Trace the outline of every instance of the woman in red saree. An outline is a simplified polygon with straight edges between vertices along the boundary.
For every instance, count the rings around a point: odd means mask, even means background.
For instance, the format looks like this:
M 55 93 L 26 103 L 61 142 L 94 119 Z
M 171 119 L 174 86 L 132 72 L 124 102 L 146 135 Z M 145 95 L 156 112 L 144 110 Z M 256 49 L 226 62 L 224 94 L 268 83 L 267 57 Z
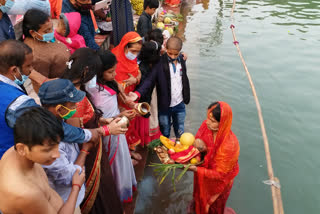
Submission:
M 119 84 L 123 86 L 124 90 L 124 93 L 128 94 L 130 92 L 134 91 L 136 87 L 139 83 L 141 79 L 141 74 L 139 70 L 139 67 L 137 63 L 137 57 L 140 52 L 142 45 L 142 39 L 138 33 L 134 32 L 129 32 L 124 35 L 119 45 L 112 50 L 113 54 L 116 56 L 118 63 L 116 69 L 116 75 L 115 79 Z M 135 147 L 141 143 L 141 137 L 138 131 L 140 126 L 138 117 L 135 117 L 130 121 L 130 125 L 126 135 L 127 140 L 130 150 L 135 150 Z M 119 104 L 122 108 L 131 109 L 127 105 L 120 101 Z M 141 159 L 138 154 L 137 159 Z M 131 154 L 134 155 L 134 153 Z
M 195 145 L 202 152 L 206 152 L 204 159 L 204 163 L 198 167 L 192 166 L 190 170 L 194 171 L 194 192 L 193 194 L 195 213 L 200 214 L 210 213 L 211 214 L 223 214 L 225 209 L 226 203 L 232 187 L 234 178 L 235 178 L 239 171 L 238 159 L 240 150 L 239 144 L 237 138 L 231 130 L 232 120 L 232 111 L 230 106 L 226 103 L 221 101 L 212 104 L 208 107 L 207 118 L 202 124 L 197 133 Z

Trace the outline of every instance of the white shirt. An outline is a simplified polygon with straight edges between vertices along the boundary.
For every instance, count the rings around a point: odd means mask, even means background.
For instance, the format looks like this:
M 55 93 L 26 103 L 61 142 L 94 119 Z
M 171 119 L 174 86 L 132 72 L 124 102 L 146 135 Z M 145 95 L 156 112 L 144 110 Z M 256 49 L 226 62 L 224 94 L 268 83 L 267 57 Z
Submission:
M 182 82 L 182 68 L 181 63 L 177 62 L 176 67 L 176 71 L 175 73 L 173 67 L 172 63 L 169 62 L 170 73 L 171 83 L 171 100 L 170 107 L 173 107 L 179 104 L 183 101 L 183 96 L 182 91 L 183 87 Z

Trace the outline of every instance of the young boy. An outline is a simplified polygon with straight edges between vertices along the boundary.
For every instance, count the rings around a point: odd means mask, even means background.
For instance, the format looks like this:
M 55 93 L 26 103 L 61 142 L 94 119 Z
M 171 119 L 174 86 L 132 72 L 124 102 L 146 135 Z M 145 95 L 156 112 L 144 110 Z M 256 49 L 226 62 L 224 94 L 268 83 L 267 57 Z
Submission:
M 170 137 L 171 124 L 172 122 L 177 141 L 184 132 L 184 123 L 186 114 L 185 105 L 190 102 L 190 91 L 189 80 L 187 74 L 186 63 L 181 52 L 182 46 L 183 44 L 181 39 L 177 37 L 171 37 L 166 43 L 167 52 L 161 58 L 158 64 L 153 67 L 150 74 L 135 93 L 129 93 L 130 100 L 135 100 L 142 95 L 143 95 L 155 85 L 156 83 L 158 103 L 158 116 L 161 133 L 166 137 Z
M 80 189 L 79 186 L 83 185 L 85 177 L 84 169 L 79 175 L 79 169 L 76 170 L 72 178 L 72 189 L 67 201 L 64 203 L 58 194 L 49 186 L 47 177 L 41 165 L 50 165 L 60 156 L 58 148 L 58 145 L 64 134 L 61 122 L 57 120 L 53 114 L 46 110 L 40 107 L 33 107 L 18 118 L 14 128 L 14 146 L 9 149 L 3 156 L 0 162 L 0 209 L 3 213 L 22 214 L 41 214 L 74 213 L 76 201 Z
M 44 169 L 48 177 L 50 186 L 61 196 L 64 201 L 66 201 L 72 189 L 72 176 L 77 169 L 81 170 L 84 166 L 86 158 L 93 145 L 92 143 L 83 143 L 81 151 L 77 143 L 68 143 L 60 142 L 59 147 L 60 157 L 55 160 L 51 165 L 43 166 Z M 76 103 L 82 101 L 85 96 L 85 92 L 76 89 L 71 81 L 64 79 L 57 79 L 45 83 L 40 87 L 39 96 L 42 106 L 51 112 L 61 123 L 63 119 L 67 119 L 73 115 L 76 111 Z M 80 213 L 80 209 L 79 207 L 85 195 L 85 185 L 82 185 L 79 194 L 76 205 L 77 212 Z
M 137 26 L 137 31 L 141 37 L 144 37 L 148 32 L 152 30 L 152 24 L 151 17 L 159 6 L 159 0 L 145 0 L 144 3 L 144 11 L 140 17 Z

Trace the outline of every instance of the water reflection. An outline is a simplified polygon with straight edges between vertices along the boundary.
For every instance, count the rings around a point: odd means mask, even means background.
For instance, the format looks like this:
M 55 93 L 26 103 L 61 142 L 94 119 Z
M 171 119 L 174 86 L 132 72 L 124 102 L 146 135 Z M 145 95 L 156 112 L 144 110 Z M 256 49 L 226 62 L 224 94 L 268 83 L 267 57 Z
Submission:
M 304 0 L 297 1 L 289 1 L 269 0 L 267 1 L 244 0 L 240 1 L 237 1 L 236 13 L 243 13 L 246 17 L 249 10 L 252 17 L 258 20 L 273 19 L 272 23 L 276 25 L 295 25 L 300 26 L 304 28 L 308 28 L 308 26 L 320 26 L 320 22 L 318 20 L 320 17 L 320 1 L 302 1 Z M 305 20 L 305 22 L 302 21 Z

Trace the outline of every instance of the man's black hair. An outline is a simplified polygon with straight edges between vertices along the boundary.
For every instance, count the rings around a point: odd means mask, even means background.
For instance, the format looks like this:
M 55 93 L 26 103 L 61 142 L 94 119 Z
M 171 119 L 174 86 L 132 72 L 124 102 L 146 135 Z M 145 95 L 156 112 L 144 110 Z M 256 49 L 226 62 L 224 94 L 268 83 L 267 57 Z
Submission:
M 22 143 L 26 145 L 31 149 L 34 145 L 43 145 L 44 140 L 48 140 L 49 143 L 54 144 L 58 144 L 64 137 L 64 132 L 61 121 L 58 120 L 52 113 L 45 109 L 41 107 L 33 107 L 27 111 L 22 114 L 16 121 L 14 128 L 14 144 Z
M 25 60 L 25 51 L 21 51 L 21 50 L 25 50 L 26 46 L 25 44 L 19 41 L 15 40 L 6 40 L 0 43 L 0 74 L 5 74 L 7 73 L 9 68 L 13 66 L 17 66 L 17 67 L 21 68 Z
M 159 0 L 144 0 L 144 9 L 145 11 L 148 6 L 149 6 L 150 9 L 154 8 L 158 8 L 159 6 Z

